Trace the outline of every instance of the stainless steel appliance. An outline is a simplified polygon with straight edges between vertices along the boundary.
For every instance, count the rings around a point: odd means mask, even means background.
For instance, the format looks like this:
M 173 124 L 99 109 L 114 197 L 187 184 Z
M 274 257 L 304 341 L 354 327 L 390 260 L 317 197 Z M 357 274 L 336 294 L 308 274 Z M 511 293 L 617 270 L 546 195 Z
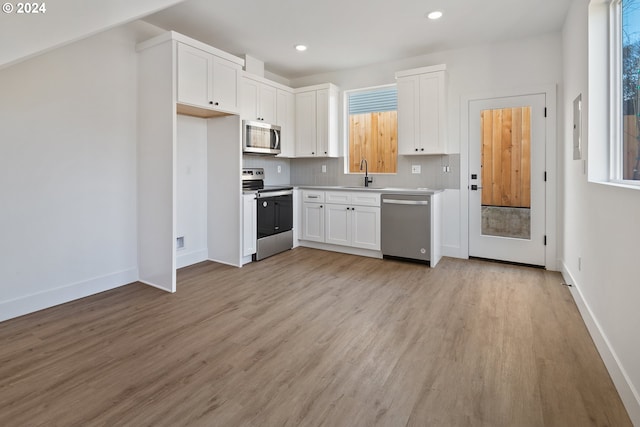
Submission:
M 280 146 L 281 128 L 279 126 L 257 121 L 251 121 L 243 120 L 243 152 L 257 154 L 266 154 L 275 155 L 280 154 Z
M 242 174 L 243 191 L 256 191 L 257 215 L 257 250 L 252 259 L 257 261 L 278 253 L 291 249 L 293 245 L 293 188 L 289 186 L 264 186 L 264 170 L 260 168 L 244 168 Z
M 396 258 L 428 263 L 430 259 L 431 232 L 430 227 L 430 196 L 423 194 L 381 194 L 381 250 L 384 258 Z

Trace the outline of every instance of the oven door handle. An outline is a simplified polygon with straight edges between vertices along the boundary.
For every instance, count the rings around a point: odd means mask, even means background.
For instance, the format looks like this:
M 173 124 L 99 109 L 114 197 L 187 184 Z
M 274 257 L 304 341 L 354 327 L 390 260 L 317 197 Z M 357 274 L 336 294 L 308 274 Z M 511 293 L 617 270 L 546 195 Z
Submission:
M 256 196 L 257 199 L 268 198 L 272 197 L 281 196 L 291 195 L 293 194 L 293 190 L 282 190 L 278 191 L 270 191 L 262 193 L 258 192 Z

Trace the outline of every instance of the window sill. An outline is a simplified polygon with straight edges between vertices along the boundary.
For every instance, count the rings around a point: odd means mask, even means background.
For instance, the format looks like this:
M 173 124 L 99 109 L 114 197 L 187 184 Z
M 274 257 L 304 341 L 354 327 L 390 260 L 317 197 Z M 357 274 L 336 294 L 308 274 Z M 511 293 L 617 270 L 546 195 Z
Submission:
M 600 181 L 590 180 L 591 183 L 603 185 L 612 187 L 629 189 L 633 190 L 640 191 L 640 180 L 638 183 L 634 183 L 623 181 Z

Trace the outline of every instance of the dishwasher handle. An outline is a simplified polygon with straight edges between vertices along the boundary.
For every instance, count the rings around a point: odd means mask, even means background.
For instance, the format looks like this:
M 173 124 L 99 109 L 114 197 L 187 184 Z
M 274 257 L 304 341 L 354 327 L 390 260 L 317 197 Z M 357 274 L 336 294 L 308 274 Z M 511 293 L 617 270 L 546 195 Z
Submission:
M 428 200 L 412 200 L 392 199 L 383 199 L 382 202 L 388 204 L 409 205 L 426 205 L 430 204 Z

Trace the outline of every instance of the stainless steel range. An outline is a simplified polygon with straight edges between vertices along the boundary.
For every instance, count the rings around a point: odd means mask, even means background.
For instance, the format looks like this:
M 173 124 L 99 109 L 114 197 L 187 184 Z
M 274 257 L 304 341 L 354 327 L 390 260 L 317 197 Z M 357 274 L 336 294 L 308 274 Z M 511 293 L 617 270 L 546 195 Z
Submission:
M 243 191 L 256 191 L 257 215 L 257 250 L 252 259 L 257 261 L 278 253 L 291 249 L 293 245 L 293 186 L 264 186 L 264 170 L 260 168 L 243 168 L 242 176 Z

